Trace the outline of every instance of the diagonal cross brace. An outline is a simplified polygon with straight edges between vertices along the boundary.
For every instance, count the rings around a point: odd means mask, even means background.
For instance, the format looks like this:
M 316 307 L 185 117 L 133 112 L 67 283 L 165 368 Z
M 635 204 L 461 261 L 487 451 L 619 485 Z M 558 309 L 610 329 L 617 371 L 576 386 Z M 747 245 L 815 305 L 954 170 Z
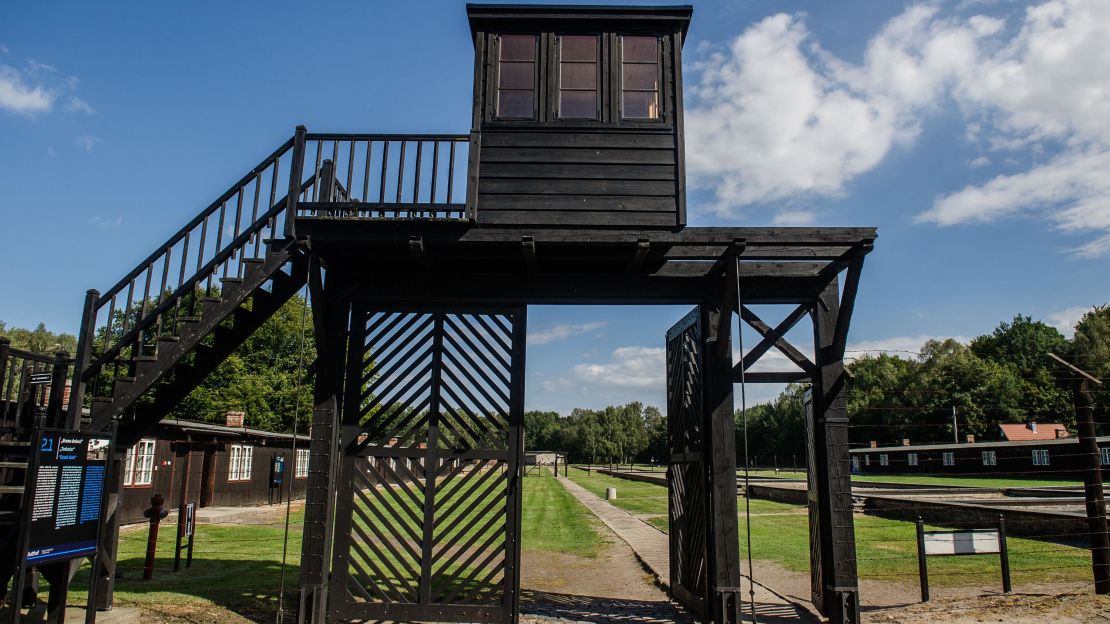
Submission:
M 773 346 L 805 372 L 811 374 L 815 371 L 815 364 L 783 337 L 797 322 L 807 314 L 809 310 L 807 304 L 801 304 L 776 327 L 772 328 L 762 320 L 746 306 L 740 306 L 740 317 L 750 326 L 760 333 L 762 340 L 749 353 L 744 355 L 740 364 L 746 372 L 761 356 Z

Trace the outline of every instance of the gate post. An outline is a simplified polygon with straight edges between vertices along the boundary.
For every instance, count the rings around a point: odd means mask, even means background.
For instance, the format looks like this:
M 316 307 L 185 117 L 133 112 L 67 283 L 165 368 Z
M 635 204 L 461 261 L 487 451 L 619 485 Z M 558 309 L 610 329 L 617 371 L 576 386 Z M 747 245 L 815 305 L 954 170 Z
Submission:
M 848 323 L 838 323 L 840 312 L 838 279 L 833 278 L 820 293 L 813 311 L 816 367 L 812 382 L 813 427 L 810 433 L 813 439 L 815 465 L 808 468 L 814 475 L 811 482 L 816 482 L 819 513 L 819 552 L 811 553 L 811 565 L 820 567 L 822 579 L 823 612 L 832 624 L 853 624 L 859 621 L 858 588 L 848 446 L 848 423 L 845 394 L 845 375 L 843 361 L 843 337 L 837 336 L 838 326 L 846 333 Z
M 345 321 L 349 315 L 346 298 L 336 298 L 338 270 L 334 267 L 329 270 L 326 290 L 318 257 L 313 253 L 309 263 L 309 282 L 317 351 L 317 366 L 314 390 L 314 407 L 311 431 L 309 470 L 306 495 L 300 578 L 300 592 L 297 623 L 324 624 L 326 616 L 328 563 L 330 558 L 332 516 L 334 511 L 336 438 L 345 344 Z
M 741 602 L 738 525 L 732 347 L 731 342 L 731 311 L 718 304 L 701 306 L 702 322 L 705 329 L 704 366 L 704 411 L 706 438 L 704 446 L 708 499 L 706 514 L 709 568 L 706 610 L 712 621 L 721 624 L 737 623 Z

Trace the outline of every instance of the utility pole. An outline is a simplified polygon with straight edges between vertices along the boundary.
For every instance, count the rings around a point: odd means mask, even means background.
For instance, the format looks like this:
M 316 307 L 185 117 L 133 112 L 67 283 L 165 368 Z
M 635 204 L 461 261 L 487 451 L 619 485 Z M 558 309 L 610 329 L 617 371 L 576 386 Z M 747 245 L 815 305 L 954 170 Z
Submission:
M 954 439 L 954 444 L 959 444 L 958 426 L 957 419 L 957 409 L 954 404 L 952 407 L 952 416 Z
M 1080 453 L 1084 456 L 1086 466 L 1084 481 L 1085 496 L 1095 590 L 1095 594 L 1110 594 L 1110 532 L 1108 528 L 1100 462 L 1100 452 L 1096 438 L 1089 384 L 1101 385 L 1102 382 L 1050 352 L 1048 356 L 1076 375 L 1073 385 L 1073 394 L 1079 438 Z

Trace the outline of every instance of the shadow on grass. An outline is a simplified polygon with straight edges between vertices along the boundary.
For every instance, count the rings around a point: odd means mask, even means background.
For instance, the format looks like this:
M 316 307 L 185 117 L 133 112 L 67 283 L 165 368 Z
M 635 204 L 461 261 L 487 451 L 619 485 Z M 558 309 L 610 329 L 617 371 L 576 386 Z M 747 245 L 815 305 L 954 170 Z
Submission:
M 677 603 L 666 601 L 649 601 L 594 597 L 525 590 L 521 594 L 521 615 L 552 619 L 562 622 L 584 622 L 606 624 L 642 624 L 691 623 L 699 621 Z M 755 608 L 758 621 L 772 623 L 783 622 L 815 624 L 820 621 L 810 613 L 791 605 L 756 603 Z M 744 621 L 751 621 L 751 605 L 745 601 L 741 616 Z

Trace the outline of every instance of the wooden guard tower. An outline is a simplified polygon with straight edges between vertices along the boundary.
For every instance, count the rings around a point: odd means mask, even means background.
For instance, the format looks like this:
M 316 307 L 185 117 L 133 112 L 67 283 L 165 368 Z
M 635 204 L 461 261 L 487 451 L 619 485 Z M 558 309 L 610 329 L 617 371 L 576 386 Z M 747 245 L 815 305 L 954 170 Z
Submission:
M 672 594 L 706 622 L 737 622 L 743 599 L 737 530 L 733 384 L 807 381 L 812 387 L 810 512 L 814 603 L 834 622 L 857 622 L 859 617 L 844 394 L 843 350 L 862 266 L 876 236 L 874 228 L 686 228 L 681 52 L 692 8 L 468 5 L 475 64 L 472 129 L 461 135 L 312 134 L 302 127 L 105 293 L 88 291 L 75 362 L 68 423 L 99 431 L 118 426 L 118 448 L 133 444 L 302 286 L 310 289 L 317 349 L 310 467 L 300 574 L 299 620 L 516 622 L 519 611 L 522 426 L 527 305 L 532 304 L 690 304 L 695 309 L 666 334 L 670 457 L 668 472 Z M 111 605 L 117 522 L 110 514 L 100 553 L 100 607 Z M 733 313 L 763 336 L 737 363 L 732 358 Z M 785 340 L 786 333 L 805 317 L 813 322 L 814 360 Z M 769 349 L 778 349 L 797 366 L 793 372 L 748 372 Z M 793 305 L 793 312 L 773 326 L 755 313 L 764 304 Z M 110 509 L 121 484 L 108 484 Z

